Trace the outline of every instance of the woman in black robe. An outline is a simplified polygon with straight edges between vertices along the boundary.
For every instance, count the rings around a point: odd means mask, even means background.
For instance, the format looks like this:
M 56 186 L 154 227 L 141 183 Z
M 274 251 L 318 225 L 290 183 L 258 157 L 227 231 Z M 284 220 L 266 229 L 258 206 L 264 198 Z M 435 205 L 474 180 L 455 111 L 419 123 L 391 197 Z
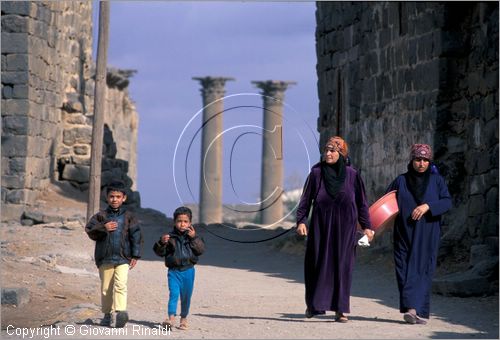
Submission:
M 440 239 L 441 221 L 441 215 L 451 208 L 451 198 L 445 180 L 437 172 L 432 164 L 432 151 L 430 146 L 426 144 L 414 144 L 410 152 L 410 161 L 407 172 L 398 176 L 391 184 L 386 192 L 397 190 L 397 199 L 399 210 L 394 227 L 394 256 L 396 275 L 400 297 L 400 312 L 404 314 L 404 320 L 411 324 L 425 324 L 430 315 L 430 299 L 433 274 L 435 270 Z

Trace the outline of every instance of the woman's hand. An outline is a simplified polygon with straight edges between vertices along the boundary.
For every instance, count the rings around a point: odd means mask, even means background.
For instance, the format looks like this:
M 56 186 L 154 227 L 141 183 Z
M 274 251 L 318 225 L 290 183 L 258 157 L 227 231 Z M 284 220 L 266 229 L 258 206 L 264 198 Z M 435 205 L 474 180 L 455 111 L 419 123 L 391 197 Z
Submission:
M 296 232 L 298 235 L 303 236 L 307 236 L 307 228 L 305 224 L 304 223 L 300 223 L 297 227 Z
M 414 220 L 418 221 L 423 215 L 428 212 L 430 208 L 429 205 L 424 203 L 424 204 L 421 205 L 416 207 L 413 211 L 411 215 L 411 218 Z
M 368 238 L 368 241 L 371 242 L 373 240 L 375 232 L 373 230 L 369 229 L 364 229 L 364 236 L 365 234 Z

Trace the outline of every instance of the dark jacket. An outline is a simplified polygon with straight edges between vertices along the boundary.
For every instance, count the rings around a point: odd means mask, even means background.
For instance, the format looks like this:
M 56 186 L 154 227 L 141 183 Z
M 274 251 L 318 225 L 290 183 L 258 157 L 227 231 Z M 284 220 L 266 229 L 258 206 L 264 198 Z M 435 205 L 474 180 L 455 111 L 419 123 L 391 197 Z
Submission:
M 85 230 L 91 240 L 96 241 L 95 251 L 94 256 L 97 267 L 107 263 L 117 265 L 130 263 L 131 258 L 141 258 L 143 241 L 141 230 L 137 219 L 134 214 L 121 208 L 115 212 L 108 207 L 106 210 L 101 211 L 93 216 L 87 224 Z M 111 220 L 118 221 L 118 226 L 116 230 L 112 232 L 108 232 L 105 228 L 104 224 Z
M 163 243 L 161 239 L 154 244 L 153 249 L 156 255 L 163 257 L 165 257 L 165 266 L 171 269 L 184 270 L 191 268 L 198 262 L 198 257 L 205 251 L 205 245 L 203 239 L 197 236 L 190 238 L 187 234 L 187 232 L 181 233 L 175 227 L 173 232 L 169 233 L 170 238 L 167 243 Z

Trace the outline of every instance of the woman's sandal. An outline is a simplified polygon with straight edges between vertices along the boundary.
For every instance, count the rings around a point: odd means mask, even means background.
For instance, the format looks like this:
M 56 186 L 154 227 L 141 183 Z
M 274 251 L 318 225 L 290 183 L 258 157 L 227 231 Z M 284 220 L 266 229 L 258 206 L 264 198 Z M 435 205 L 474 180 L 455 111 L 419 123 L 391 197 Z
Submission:
M 342 314 L 336 314 L 335 321 L 338 322 L 343 323 L 347 323 L 348 321 L 348 317 Z
M 178 329 L 183 330 L 188 330 L 188 323 L 187 319 L 181 319 L 180 324 L 178 328 Z
M 406 322 L 410 324 L 419 324 L 424 325 L 428 323 L 423 319 L 418 316 L 418 315 L 408 312 L 407 312 L 405 313 L 404 313 L 403 317 L 405 321 Z

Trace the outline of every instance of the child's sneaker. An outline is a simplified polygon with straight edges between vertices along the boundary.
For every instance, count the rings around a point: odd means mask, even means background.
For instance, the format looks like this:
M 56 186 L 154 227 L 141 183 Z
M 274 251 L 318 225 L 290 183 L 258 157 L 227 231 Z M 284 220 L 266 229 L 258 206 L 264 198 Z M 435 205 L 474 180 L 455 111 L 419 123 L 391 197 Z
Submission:
M 115 328 L 123 328 L 128 321 L 129 319 L 128 313 L 125 311 L 117 311 L 116 318 Z
M 174 317 L 170 317 L 172 318 L 166 318 L 161 324 L 162 328 L 164 328 L 168 331 L 171 331 L 173 327 L 175 321 Z
M 112 322 L 112 314 L 110 313 L 105 313 L 103 318 L 100 323 L 101 327 L 102 326 L 110 327 Z

